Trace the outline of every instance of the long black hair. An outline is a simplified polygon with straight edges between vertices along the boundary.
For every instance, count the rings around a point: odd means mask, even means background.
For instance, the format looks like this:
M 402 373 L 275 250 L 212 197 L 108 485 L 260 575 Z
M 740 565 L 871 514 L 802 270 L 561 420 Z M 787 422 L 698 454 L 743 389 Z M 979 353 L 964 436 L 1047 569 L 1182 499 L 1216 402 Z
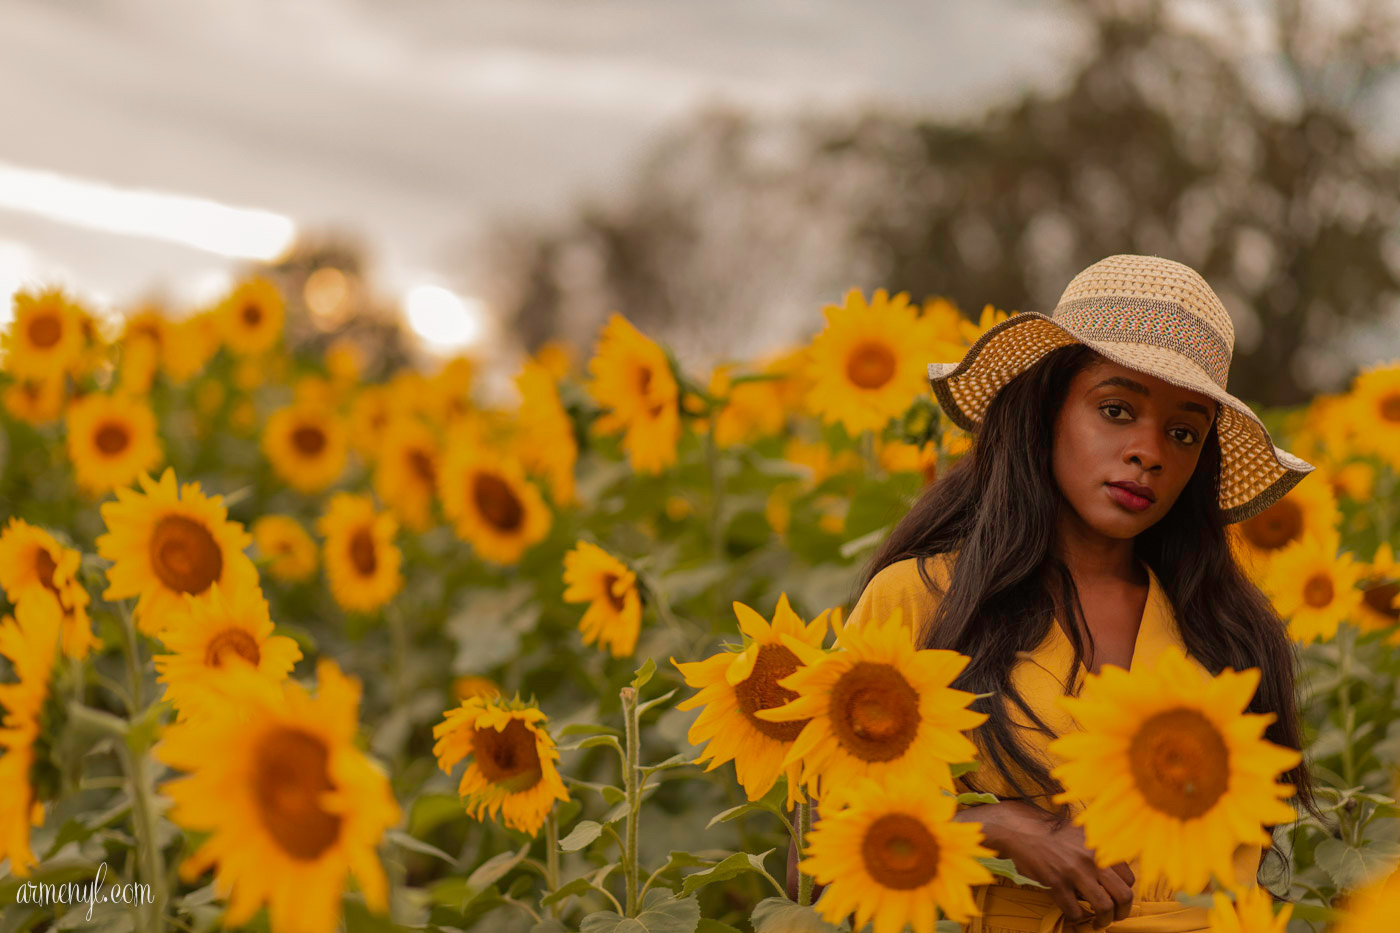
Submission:
M 985 696 L 972 705 L 989 717 L 974 733 L 983 763 L 1003 775 L 1017 795 L 1065 820 L 1068 808 L 1050 806 L 1049 796 L 1064 790 L 1043 762 L 1017 743 L 1009 704 L 1020 710 L 1029 724 L 1051 737 L 1054 733 L 1019 694 L 1010 677 L 1020 652 L 1033 651 L 1051 631 L 1058 606 L 1071 607 L 1065 628 L 1074 650 L 1074 672 L 1081 672 L 1085 653 L 1082 605 L 1069 569 L 1054 549 L 1058 510 L 1067 506 L 1051 471 L 1054 427 L 1074 375 L 1103 358 L 1081 343 L 1053 350 L 1006 384 L 991 402 L 966 456 L 928 487 L 874 555 L 860 584 L 861 591 L 880 570 L 902 559 L 958 552 L 946 595 L 920 560 L 919 571 L 930 591 L 942 598 L 933 618 L 921 620 L 920 646 L 956 650 L 972 659 L 952 686 Z M 1194 473 L 1167 515 L 1134 539 L 1135 556 L 1153 569 L 1172 605 L 1187 652 L 1212 672 L 1259 667 L 1262 676 L 1248 711 L 1276 715 L 1265 736 L 1279 745 L 1301 749 L 1301 726 L 1294 688 L 1299 655 L 1282 619 L 1234 559 L 1218 497 L 1221 452 L 1214 424 L 1206 435 Z M 1316 815 L 1311 777 L 1304 762 L 1283 776 L 1296 787 L 1297 803 Z M 968 787 L 980 790 L 975 771 L 963 778 Z M 1074 691 L 1078 677 L 1071 677 L 1065 691 Z

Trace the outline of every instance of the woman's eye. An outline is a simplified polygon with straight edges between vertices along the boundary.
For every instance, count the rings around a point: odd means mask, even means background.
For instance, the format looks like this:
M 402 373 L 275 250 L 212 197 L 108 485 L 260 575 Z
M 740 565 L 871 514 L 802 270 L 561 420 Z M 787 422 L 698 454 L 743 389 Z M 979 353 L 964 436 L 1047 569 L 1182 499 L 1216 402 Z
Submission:
M 1196 432 L 1190 429 L 1182 428 L 1176 430 L 1187 435 L 1187 439 L 1177 438 L 1180 442 L 1189 446 L 1196 443 Z
M 1112 420 L 1120 420 L 1112 412 L 1127 412 L 1126 406 L 1115 404 L 1108 404 L 1100 407 L 1100 411 L 1105 413 Z

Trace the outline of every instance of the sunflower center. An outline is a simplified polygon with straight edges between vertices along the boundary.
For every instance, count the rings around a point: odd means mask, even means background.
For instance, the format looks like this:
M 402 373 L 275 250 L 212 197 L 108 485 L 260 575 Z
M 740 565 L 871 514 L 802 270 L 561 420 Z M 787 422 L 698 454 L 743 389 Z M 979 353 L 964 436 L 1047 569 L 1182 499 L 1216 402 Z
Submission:
M 620 578 L 615 574 L 608 573 L 604 575 L 602 582 L 604 591 L 611 607 L 615 612 L 620 614 L 625 609 L 625 596 L 616 595 L 615 591 L 615 587 Z
M 169 515 L 158 521 L 152 533 L 150 555 L 154 574 L 170 589 L 191 594 L 202 593 L 221 576 L 223 563 L 221 549 L 211 533 L 203 524 L 183 516 Z
M 62 337 L 62 323 L 55 314 L 45 313 L 32 318 L 28 326 L 28 334 L 30 343 L 41 348 L 48 348 L 57 343 Z
M 1304 585 L 1302 594 L 1305 603 L 1309 606 L 1315 608 L 1327 607 L 1332 601 L 1334 596 L 1334 586 L 1331 578 L 1323 574 L 1311 576 Z
M 357 572 L 363 576 L 369 576 L 375 572 L 377 565 L 377 555 L 374 540 L 369 528 L 360 528 L 352 535 L 349 546 L 349 552 L 351 560 Z
M 1400 609 L 1392 606 L 1396 596 L 1400 594 L 1400 584 L 1392 583 L 1384 583 L 1365 590 L 1363 594 L 1364 601 L 1370 608 L 1391 619 L 1400 619 Z
M 542 779 L 542 769 L 533 732 L 520 719 L 512 719 L 502 731 L 490 727 L 478 728 L 473 731 L 473 756 L 484 777 L 493 784 L 504 785 L 507 792 L 514 793 L 526 790 L 536 785 Z
M 940 851 L 937 840 L 923 822 L 914 816 L 901 813 L 889 813 L 874 820 L 867 829 L 861 844 L 861 853 L 864 864 L 872 879 L 885 888 L 908 890 L 919 888 L 937 876 Z
M 281 727 L 267 733 L 255 751 L 252 785 L 259 816 L 265 829 L 278 845 L 291 857 L 305 861 L 314 860 L 337 842 L 341 827 L 341 817 L 322 809 L 321 796 L 334 789 L 328 773 L 329 753 L 323 741 L 300 729 Z
M 918 694 L 899 671 L 889 664 L 862 661 L 857 663 L 838 680 L 831 692 L 830 711 L 833 731 L 847 752 L 864 761 L 871 762 L 889 761 L 901 757 L 917 735 L 920 719 Z
M 129 443 L 129 435 L 124 425 L 113 422 L 108 422 L 102 424 L 95 433 L 94 442 L 99 451 L 107 455 L 115 455 L 126 449 Z
M 1303 514 L 1296 504 L 1287 500 L 1281 500 L 1258 515 L 1245 521 L 1242 525 L 1242 531 L 1245 536 L 1254 546 L 1263 550 L 1275 550 L 1280 549 L 1298 537 L 1303 529 Z
M 1391 422 L 1400 422 L 1400 394 L 1390 394 L 1381 399 L 1378 409 L 1381 416 L 1384 420 Z
M 261 307 L 256 304 L 250 304 L 243 305 L 241 312 L 242 319 L 247 326 L 256 328 L 263 318 L 263 313 Z
M 475 476 L 473 486 L 473 499 L 478 509 L 488 522 L 498 530 L 508 532 L 517 530 L 524 521 L 524 506 L 507 483 L 498 476 L 488 473 L 480 473 Z
M 409 451 L 407 457 L 409 466 L 414 475 L 418 477 L 422 482 L 430 486 L 436 485 L 436 473 L 431 459 L 423 450 L 414 448 Z
M 326 435 L 318 426 L 304 425 L 296 428 L 292 433 L 292 443 L 299 453 L 309 457 L 313 457 L 321 453 L 326 446 Z
M 1170 816 L 1183 820 L 1195 818 L 1207 813 L 1227 790 L 1229 779 L 1229 752 L 1217 728 L 1197 710 L 1178 708 L 1156 714 L 1144 721 L 1130 743 L 1129 756 L 1132 773 L 1137 787 L 1149 805 Z
M 799 659 L 791 650 L 781 645 L 769 644 L 760 647 L 750 676 L 734 687 L 740 709 L 755 728 L 764 735 L 784 743 L 792 743 L 810 720 L 771 722 L 756 717 L 756 711 L 780 707 L 797 698 L 797 693 L 779 685 L 778 681 L 788 676 L 801 666 Z
M 890 347 L 882 343 L 866 341 L 860 344 L 849 354 L 847 361 L 847 376 L 851 383 L 863 389 L 877 389 L 883 386 L 893 378 L 896 368 L 896 358 Z
M 248 631 L 236 628 L 230 628 L 219 632 L 208 643 L 205 653 L 205 665 L 209 667 L 224 668 L 226 659 L 236 656 L 254 666 L 260 664 L 260 651 L 256 640 Z

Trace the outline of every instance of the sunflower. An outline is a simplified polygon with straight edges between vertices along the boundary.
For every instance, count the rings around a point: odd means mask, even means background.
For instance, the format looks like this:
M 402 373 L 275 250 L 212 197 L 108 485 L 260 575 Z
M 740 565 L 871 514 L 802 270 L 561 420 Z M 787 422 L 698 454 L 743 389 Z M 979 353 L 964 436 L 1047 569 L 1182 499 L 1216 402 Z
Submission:
M 635 573 L 621 561 L 603 549 L 587 541 L 579 540 L 574 549 L 565 554 L 563 579 L 566 586 L 562 599 L 572 603 L 591 603 L 579 623 L 585 645 L 597 643 L 600 648 L 609 647 L 614 658 L 633 655 L 641 624 L 641 598 L 637 586 Z
M 41 800 L 47 789 L 33 784 L 51 766 L 37 755 L 35 747 L 41 736 L 41 722 L 49 692 L 59 639 L 60 617 L 52 601 L 28 599 L 17 605 L 15 618 L 6 617 L 0 624 L 0 654 L 8 659 L 19 682 L 0 685 L 0 706 L 5 712 L 0 728 L 0 858 L 8 857 L 11 870 L 20 877 L 28 877 L 37 862 L 29 846 L 30 829 L 43 823 L 44 809 Z
M 427 392 L 419 400 L 435 423 L 447 427 L 476 409 L 472 401 L 472 392 L 476 377 L 478 364 L 469 357 L 457 356 L 447 361 L 440 370 L 427 381 Z
M 573 371 L 573 363 L 575 355 L 573 347 L 563 340 L 551 339 L 542 344 L 536 351 L 533 357 L 534 361 L 545 368 L 555 382 L 562 381 L 570 376 Z
M 401 573 L 402 553 L 394 543 L 399 524 L 390 512 L 377 512 L 369 497 L 338 492 L 330 501 L 317 526 L 324 539 L 324 564 L 332 593 L 340 607 L 350 611 L 370 612 L 386 604 L 402 588 L 403 580 Z
M 223 696 L 209 689 L 211 682 L 232 665 L 244 662 L 272 684 L 281 685 L 303 653 L 291 638 L 271 634 L 274 628 L 266 602 L 257 589 L 223 591 L 215 583 L 203 597 L 185 596 L 185 606 L 170 613 L 158 637 L 169 653 L 153 657 L 158 682 L 166 685 L 165 696 L 177 710 L 179 720 L 209 717 L 217 713 Z
M 81 559 L 80 552 L 63 546 L 48 532 L 14 516 L 0 535 L 0 585 L 10 602 L 18 606 L 21 602 L 43 600 L 52 602 L 61 617 L 60 627 L 63 651 L 68 656 L 82 660 L 93 649 L 101 646 L 101 640 L 93 633 L 88 612 L 90 597 L 77 575 Z
M 806 721 L 783 760 L 784 768 L 801 761 L 810 791 L 815 777 L 823 788 L 840 787 L 866 776 L 878 779 L 909 772 L 950 789 L 953 785 L 950 764 L 973 761 L 976 748 L 963 733 L 985 722 L 987 715 L 966 709 L 974 694 L 948 687 L 970 660 L 956 651 L 914 648 L 898 609 L 887 618 L 838 632 L 839 651 L 830 654 L 790 636 L 781 639 L 803 665 L 776 683 L 798 695 L 784 706 L 755 711 L 755 717 L 775 724 Z
M 447 516 L 453 522 L 458 535 L 470 543 L 482 559 L 498 564 L 512 564 L 519 561 L 525 550 L 545 537 L 551 524 L 551 514 L 535 486 L 525 479 L 522 467 L 516 460 L 492 454 L 474 444 L 458 443 L 449 451 L 439 478 L 439 493 Z
M 827 423 L 841 423 L 853 437 L 866 430 L 880 431 L 890 419 L 903 413 L 927 388 L 927 363 L 937 355 L 938 342 L 931 324 L 917 316 L 904 292 L 891 299 L 885 289 L 877 290 L 868 304 L 858 289 L 847 293 L 843 306 L 829 305 L 825 310 L 828 325 L 812 342 L 807 366 L 811 384 L 807 405 Z
M 371 461 L 376 457 L 384 434 L 393 418 L 396 408 L 395 401 L 388 387 L 383 385 L 366 385 L 360 389 L 351 404 L 349 417 L 351 442 L 358 453 L 367 461 Z
M 1375 454 L 1394 468 L 1400 471 L 1400 359 L 1366 367 L 1358 374 L 1349 393 L 1352 422 L 1360 427 L 1351 440 L 1356 448 L 1362 452 Z
M 1214 892 L 1214 904 L 1208 913 L 1209 933 L 1286 933 L 1288 922 L 1293 910 L 1292 904 L 1285 903 L 1276 915 L 1274 911 L 1274 899 L 1266 888 L 1255 885 L 1235 891 L 1233 902 L 1225 892 Z
M 13 294 L 13 321 L 0 339 L 0 344 L 4 349 L 5 370 L 19 377 L 31 380 L 60 378 L 79 364 L 85 345 L 78 309 L 59 288 L 41 291 L 21 290 Z
M 1259 669 L 1227 670 L 1212 678 L 1174 647 L 1163 653 L 1152 670 L 1105 666 L 1099 675 L 1089 674 L 1080 696 L 1056 698 L 1082 728 L 1052 741 L 1048 751 L 1060 761 L 1050 772 L 1066 789 L 1053 802 L 1085 806 L 1074 817 L 1101 866 L 1139 859 L 1138 879 L 1164 879 L 1176 889 L 1194 894 L 1201 891 L 1213 874 L 1227 884 L 1234 883 L 1233 851 L 1240 844 L 1269 845 L 1269 838 L 1260 825 L 1292 821 L 1295 812 L 1283 799 L 1294 793 L 1291 785 L 1275 783 L 1275 776 L 1299 763 L 1300 753 L 1263 740 L 1262 734 L 1274 715 L 1243 713 L 1259 682 Z
M 546 728 L 547 716 L 535 706 L 499 697 L 474 697 L 464 700 L 459 707 L 445 712 L 443 721 L 433 727 L 435 741 L 433 752 L 441 769 L 448 775 L 460 760 L 471 758 L 458 786 L 467 814 L 475 819 L 503 816 L 506 825 L 532 836 L 538 833 L 555 801 L 568 801 L 568 794 L 557 769 L 559 754 Z
M 267 570 L 275 577 L 290 582 L 298 582 L 306 579 L 314 573 L 318 564 L 316 544 L 299 522 L 289 516 L 271 514 L 259 517 L 252 525 L 251 533 L 259 554 L 268 560 Z
M 578 451 L 573 422 L 562 405 L 553 375 L 542 364 L 528 360 L 515 380 L 522 399 L 519 415 L 519 434 L 517 445 L 524 466 L 530 473 L 544 476 L 556 507 L 576 502 L 574 474 Z
M 785 635 L 819 651 L 828 629 L 828 610 L 809 623 L 804 623 L 791 608 L 785 594 L 781 594 L 771 624 L 756 611 L 738 601 L 733 604 L 741 632 L 746 636 L 746 646 L 739 652 L 722 651 L 702 661 L 687 664 L 671 660 L 691 687 L 699 688 L 699 693 L 677 705 L 680 710 L 705 707 L 687 732 L 691 745 L 705 746 L 696 761 L 708 761 L 707 772 L 733 759 L 739 781 L 751 801 L 761 799 L 782 775 L 786 773 L 788 806 L 794 806 L 799 800 L 800 772 L 798 763 L 784 764 L 784 758 L 807 723 L 803 720 L 773 722 L 758 718 L 757 711 L 778 708 L 798 696 L 777 683 L 803 666 L 803 661 L 784 642 Z
M 732 366 L 715 367 L 711 376 L 709 392 L 725 401 L 714 420 L 715 442 L 720 448 L 750 443 L 760 438 L 778 434 L 784 426 L 788 411 L 784 404 L 782 379 L 770 378 L 734 383 L 735 377 Z
M 177 384 L 182 384 L 201 371 L 219 348 L 221 339 L 221 326 L 218 310 L 201 312 L 176 322 L 171 322 L 167 330 L 166 352 L 163 356 L 163 366 L 168 377 Z
M 155 415 L 148 404 L 130 396 L 89 393 L 69 405 L 67 416 L 67 450 L 74 467 L 77 484 L 91 494 L 98 495 L 133 484 L 139 475 L 154 469 L 163 459 Z
M 879 441 L 876 446 L 876 454 L 881 466 L 890 473 L 917 473 L 922 477 L 924 486 L 934 482 L 937 477 L 938 459 L 938 446 L 932 443 L 923 446 L 899 441 Z
M 1290 544 L 1311 533 L 1319 534 L 1337 529 L 1340 517 L 1331 488 L 1326 482 L 1310 482 L 1305 478 L 1277 502 L 1260 513 L 1242 522 L 1231 524 L 1228 528 L 1240 565 L 1257 583 L 1267 576 L 1269 564 L 1273 556 Z
M 347 337 L 338 337 L 325 350 L 324 361 L 331 380 L 339 391 L 352 387 L 358 383 L 365 368 L 366 361 L 364 353 L 359 344 Z
M 1297 641 L 1305 643 L 1334 637 L 1340 623 L 1352 617 L 1363 600 L 1363 593 L 1358 587 L 1363 571 L 1348 553 L 1338 554 L 1338 542 L 1334 533 L 1318 535 L 1310 534 L 1277 553 L 1271 560 L 1264 586 L 1279 613 L 1288 621 L 1290 635 Z
M 224 695 L 221 714 L 210 723 L 192 720 L 170 726 L 153 751 L 159 761 L 188 774 L 160 785 L 173 802 L 170 819 L 184 828 L 209 835 L 179 869 L 182 880 L 191 883 L 213 866 L 215 895 L 229 900 L 223 923 L 228 928 L 243 926 L 267 903 L 271 929 L 331 933 L 338 925 L 346 873 L 353 872 L 371 912 L 386 912 L 388 881 L 375 852 L 385 833 L 403 815 L 382 769 L 355 746 L 361 683 L 344 675 L 333 661 L 323 658 L 317 666 L 319 688 L 314 698 L 295 680 L 277 687 L 245 665 L 233 665 L 217 683 Z
M 221 496 L 206 496 L 195 482 L 178 487 L 174 471 L 167 468 L 158 482 L 143 474 L 138 478 L 142 491 L 116 489 L 117 501 L 104 503 L 100 510 L 108 531 L 96 540 L 99 555 L 114 562 L 107 572 L 109 586 L 102 596 L 109 601 L 139 596 L 134 616 L 142 632 L 153 635 L 164 627 L 166 615 L 181 606 L 182 594 L 203 594 L 215 582 L 225 589 L 258 587 L 257 570 L 244 552 L 251 540 L 240 523 L 229 521 Z
M 32 379 L 20 379 L 6 386 L 3 393 L 3 403 L 7 412 L 17 420 L 34 425 L 48 424 L 58 420 L 63 411 L 66 382 L 63 376 Z
M 452 691 L 454 698 L 459 702 L 475 697 L 487 698 L 500 696 L 502 692 L 499 686 L 495 682 L 488 678 L 480 676 L 459 676 L 453 680 Z
M 374 470 L 374 489 L 379 498 L 388 505 L 406 526 L 415 531 L 425 531 L 432 525 L 440 457 L 439 446 L 435 433 L 417 418 L 401 417 L 393 419 L 384 434 Z
M 224 342 L 236 353 L 243 356 L 260 354 L 272 348 L 280 338 L 284 319 L 284 299 L 277 287 L 265 278 L 255 277 L 238 284 L 219 306 Z
M 827 887 L 815 908 L 826 920 L 837 924 L 854 912 L 856 930 L 873 923 L 874 933 L 935 933 L 938 909 L 955 922 L 964 922 L 979 914 L 970 887 L 989 884 L 996 880 L 978 860 L 996 855 L 981 844 L 983 837 L 980 824 L 955 822 L 956 798 L 929 789 L 921 774 L 909 773 L 878 781 L 866 777 L 837 793 L 839 808 L 825 809 L 807 839 L 799 869 Z
M 604 327 L 594 356 L 587 365 L 592 378 L 588 385 L 589 393 L 607 411 L 593 426 L 601 434 L 624 433 L 623 444 L 633 468 L 639 472 L 658 473 L 676 461 L 676 447 L 680 433 L 679 410 L 679 388 L 665 352 L 658 344 L 644 336 L 620 314 L 613 313 Z
M 1390 544 L 1384 541 L 1377 549 L 1371 562 L 1366 569 L 1361 586 L 1362 598 L 1351 616 L 1362 631 L 1378 631 L 1394 629 L 1400 622 L 1400 564 L 1396 560 Z M 1400 637 L 1400 631 L 1392 633 L 1389 640 L 1394 644 Z
M 1343 916 L 1333 929 L 1333 933 L 1374 933 L 1379 930 L 1391 929 L 1391 925 L 1400 914 L 1400 868 L 1392 867 L 1384 877 L 1370 880 L 1366 885 L 1348 896 L 1343 904 Z
M 277 410 L 268 417 L 262 437 L 262 448 L 278 476 L 294 489 L 309 495 L 320 492 L 336 482 L 346 466 L 348 439 L 343 421 L 330 409 L 316 404 L 298 403 Z

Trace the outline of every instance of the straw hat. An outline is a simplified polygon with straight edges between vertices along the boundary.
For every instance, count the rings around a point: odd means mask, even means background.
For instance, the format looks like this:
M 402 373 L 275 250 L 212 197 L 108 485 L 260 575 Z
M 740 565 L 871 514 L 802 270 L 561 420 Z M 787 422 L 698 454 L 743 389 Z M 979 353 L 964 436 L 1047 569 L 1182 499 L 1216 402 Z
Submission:
M 983 418 L 987 405 L 1004 385 L 1051 350 L 1073 343 L 1083 343 L 1116 363 L 1202 393 L 1221 403 L 1216 425 L 1222 456 L 1219 499 L 1227 523 L 1240 522 L 1270 507 L 1315 467 L 1274 445 L 1259 417 L 1245 404 L 1225 390 L 1235 337 L 1231 319 L 1218 297 L 1199 274 L 1184 264 L 1158 257 L 1123 254 L 1103 258 L 1074 276 L 1050 317 L 1037 312 L 1016 313 L 988 330 L 967 350 L 961 362 L 929 364 L 929 378 L 938 401 L 951 420 L 965 430 L 974 431 Z

